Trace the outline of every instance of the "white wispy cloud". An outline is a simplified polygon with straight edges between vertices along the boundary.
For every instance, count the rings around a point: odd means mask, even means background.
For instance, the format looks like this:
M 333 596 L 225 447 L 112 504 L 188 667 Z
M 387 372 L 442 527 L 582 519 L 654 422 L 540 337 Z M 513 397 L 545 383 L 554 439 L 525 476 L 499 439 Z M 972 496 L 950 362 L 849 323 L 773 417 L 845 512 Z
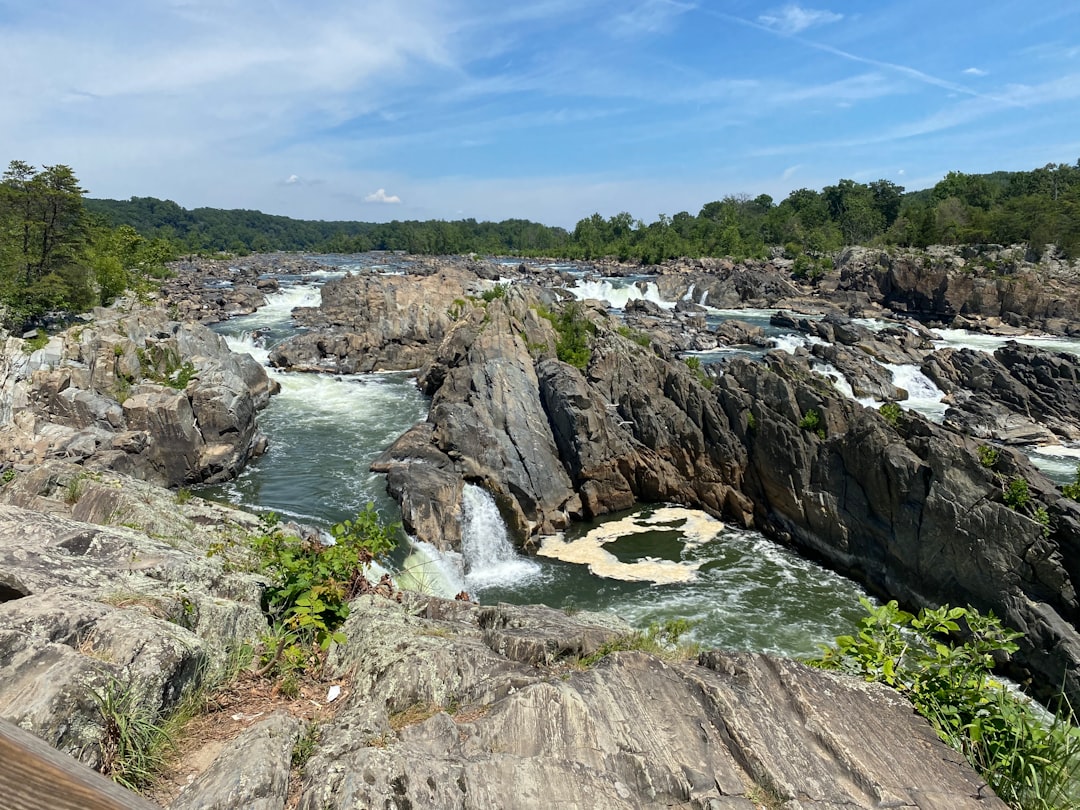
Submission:
M 693 9 L 694 5 L 674 0 L 644 0 L 629 10 L 614 17 L 612 24 L 612 32 L 615 36 L 628 38 L 633 37 L 658 34 L 670 30 L 676 18 Z
M 988 76 L 988 71 L 975 67 L 970 67 L 963 70 L 963 74 L 978 77 Z
M 758 21 L 762 24 L 786 34 L 796 34 L 815 26 L 837 22 L 844 18 L 842 14 L 826 10 L 807 9 L 795 4 L 789 4 L 778 10 L 758 16 Z
M 401 199 L 396 195 L 388 195 L 384 188 L 379 188 L 374 192 L 370 193 L 363 198 L 364 202 L 368 203 L 391 204 L 401 204 Z

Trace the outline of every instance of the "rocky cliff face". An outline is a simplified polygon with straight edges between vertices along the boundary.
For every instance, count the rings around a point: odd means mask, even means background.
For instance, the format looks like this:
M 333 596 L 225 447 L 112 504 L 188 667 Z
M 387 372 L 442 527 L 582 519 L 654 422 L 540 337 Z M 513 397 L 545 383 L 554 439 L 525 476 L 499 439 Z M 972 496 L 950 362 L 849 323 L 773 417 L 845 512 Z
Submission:
M 743 490 L 754 503 L 757 525 L 766 532 L 828 562 L 880 594 L 914 605 L 970 604 L 984 611 L 991 610 L 1025 634 L 1023 660 L 1051 691 L 1065 684 L 1071 695 L 1080 695 L 1080 621 L 1075 584 L 1080 581 L 1080 505 L 1067 499 L 1022 456 L 1004 449 L 990 468 L 979 459 L 979 443 L 905 413 L 892 425 L 877 412 L 842 398 L 817 375 L 810 375 L 804 361 L 775 353 L 765 364 L 735 361 L 717 383 L 718 397 L 730 413 L 752 412 L 754 428 L 745 421 L 738 426 L 748 451 Z M 1023 508 L 1012 508 L 1003 501 L 1009 481 L 1026 480 L 1033 501 Z M 806 427 L 805 416 L 812 410 L 819 414 L 821 434 Z M 1036 518 L 1037 505 L 1046 510 L 1043 522 Z
M 686 367 L 642 350 L 601 313 L 581 314 L 597 321 L 592 360 L 585 372 L 555 358 L 556 334 L 550 322 L 539 314 L 552 302 L 551 294 L 526 286 L 515 286 L 505 298 L 476 307 L 456 324 L 419 377 L 420 385 L 433 396 L 427 430 L 407 433 L 373 467 L 389 474 L 390 489 L 401 499 L 407 528 L 420 526 L 413 515 L 437 502 L 439 514 L 453 514 L 457 503 L 444 500 L 460 495 L 460 480 L 479 482 L 492 491 L 520 540 L 562 529 L 569 520 L 596 516 L 628 507 L 638 500 L 665 500 L 749 516 L 750 506 L 737 492 L 740 447 L 734 442 L 724 413 Z M 458 538 L 426 520 L 429 542 L 451 546 Z
M 0 370 L 0 449 L 4 463 L 23 469 L 53 457 L 80 461 L 88 470 L 114 470 L 169 486 L 226 479 L 235 475 L 251 457 L 265 451 L 265 439 L 256 427 L 255 413 L 266 405 L 275 388 L 262 367 L 248 355 L 232 354 L 221 337 L 202 326 L 171 321 L 162 311 L 139 309 L 128 312 L 101 309 L 91 324 L 71 328 L 53 337 L 45 347 L 27 355 L 22 349 L 22 341 L 9 341 Z
M 922 320 L 978 328 L 1017 327 L 1059 334 L 1080 334 L 1080 304 L 1076 293 L 1080 278 L 1074 265 L 1050 257 L 1028 257 L 1023 249 L 991 246 L 983 250 L 936 248 L 921 252 L 886 251 L 852 248 L 842 253 L 836 265 L 840 275 L 837 287 L 840 292 L 865 294 L 872 301 L 896 312 L 909 314 Z

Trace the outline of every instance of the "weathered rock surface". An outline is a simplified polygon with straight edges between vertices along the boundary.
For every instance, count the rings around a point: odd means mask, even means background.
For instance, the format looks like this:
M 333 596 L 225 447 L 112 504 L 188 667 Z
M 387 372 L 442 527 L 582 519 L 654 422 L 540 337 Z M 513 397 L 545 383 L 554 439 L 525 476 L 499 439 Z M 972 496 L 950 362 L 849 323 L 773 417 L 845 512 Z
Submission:
M 1075 265 L 1049 256 L 1029 258 L 1023 248 L 995 246 L 985 251 L 937 247 L 924 251 L 885 251 L 851 247 L 838 256 L 839 291 L 864 293 L 872 301 L 899 313 L 905 313 L 923 320 L 979 329 L 1009 327 L 1063 334 L 1080 334 L 1080 298 L 1077 294 L 1080 281 Z
M 763 365 L 735 359 L 717 383 L 717 393 L 748 450 L 742 490 L 753 502 L 757 527 L 818 557 L 882 595 L 913 605 L 970 604 L 983 611 L 991 610 L 1024 634 L 1022 660 L 1049 691 L 1064 685 L 1071 696 L 1080 696 L 1080 613 L 1075 585 L 1080 579 L 1080 505 L 1067 499 L 1022 456 L 1003 449 L 993 470 L 981 464 L 977 452 L 978 443 L 912 415 L 904 415 L 892 426 L 876 412 L 841 397 L 796 358 L 773 352 Z M 1029 483 L 1032 502 L 1018 511 L 1003 503 L 1003 488 L 1016 477 Z M 823 438 L 801 422 L 810 410 L 818 412 Z M 1036 519 L 1037 506 L 1045 510 L 1045 524 Z M 753 422 L 737 419 L 736 414 L 753 413 Z
M 664 660 L 641 652 L 614 652 L 592 667 L 575 662 L 618 633 L 611 626 L 541 608 L 484 607 L 438 600 L 406 600 L 405 606 L 364 596 L 355 602 L 345 630 L 354 641 L 336 650 L 330 662 L 337 675 L 350 677 L 353 689 L 306 768 L 300 809 L 313 810 L 375 806 L 462 808 L 628 808 L 666 806 L 751 809 L 766 800 L 789 810 L 841 807 L 1004 808 L 907 703 L 890 690 L 758 655 L 706 652 L 697 662 Z M 538 634 L 545 641 L 521 645 Z
M 173 708 L 184 691 L 220 669 L 237 645 L 258 636 L 266 624 L 261 608 L 261 584 L 252 574 L 229 572 L 223 556 L 207 557 L 210 547 L 228 548 L 241 534 L 259 525 L 252 516 L 195 499 L 180 505 L 169 491 L 109 473 L 89 474 L 75 465 L 55 461 L 18 476 L 0 488 L 0 715 L 95 768 L 110 742 L 99 703 L 103 700 L 130 701 L 130 710 L 159 715 Z
M 170 810 L 233 810 L 238 807 L 247 810 L 282 810 L 286 805 L 293 748 L 302 730 L 299 720 L 284 714 L 277 714 L 249 728 L 216 757 L 211 766 L 178 796 L 169 806 Z
M 478 295 L 487 285 L 469 270 L 450 267 L 425 276 L 376 275 L 372 274 L 349 275 L 327 282 L 322 289 L 322 301 L 318 308 L 299 308 L 293 312 L 297 323 L 315 330 L 291 338 L 274 348 L 270 358 L 271 365 L 292 370 L 350 373 L 417 368 L 431 357 L 453 322 L 453 316 L 470 308 L 467 297 Z
M 946 416 L 947 423 L 972 436 L 1013 444 L 1026 444 L 1080 440 L 1080 363 L 1074 355 L 1047 352 L 1022 344 L 1011 342 L 991 354 L 965 349 L 940 351 L 927 358 L 922 370 L 940 387 L 950 393 L 952 406 Z
M 129 312 L 99 310 L 92 324 L 72 328 L 52 338 L 46 347 L 27 356 L 19 347 L 9 346 L 0 367 L 0 417 L 0 457 L 4 463 L 25 469 L 52 457 L 79 461 L 89 470 L 114 470 L 168 486 L 231 478 L 253 457 L 265 451 L 266 439 L 258 430 L 254 414 L 266 405 L 275 388 L 262 367 L 248 355 L 233 354 L 220 336 L 201 326 L 170 321 L 163 311 L 139 309 Z
M 554 303 L 536 288 L 516 284 L 506 295 L 460 319 L 443 342 L 435 359 L 421 370 L 418 382 L 433 396 L 429 419 L 430 449 L 416 441 L 421 434 L 411 430 L 372 467 L 389 473 L 391 491 L 401 499 L 408 529 L 419 525 L 411 516 L 435 504 L 438 515 L 454 515 L 460 490 L 454 479 L 482 483 L 495 497 L 518 539 L 560 530 L 572 519 L 592 517 L 630 506 L 638 500 L 665 500 L 748 516 L 750 507 L 737 493 L 739 447 L 733 442 L 725 415 L 683 363 L 672 363 L 640 348 L 598 313 L 593 360 L 586 373 L 555 358 L 556 333 L 537 310 Z M 441 546 L 452 545 L 457 535 L 440 532 L 430 519 L 423 524 L 436 533 L 424 539 Z

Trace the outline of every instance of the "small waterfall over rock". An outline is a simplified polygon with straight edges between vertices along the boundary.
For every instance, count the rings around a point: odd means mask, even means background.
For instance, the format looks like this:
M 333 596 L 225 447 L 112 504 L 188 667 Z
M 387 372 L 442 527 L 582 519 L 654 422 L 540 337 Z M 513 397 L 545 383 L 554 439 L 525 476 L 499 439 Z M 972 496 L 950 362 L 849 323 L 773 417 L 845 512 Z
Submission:
M 471 484 L 465 484 L 462 496 L 462 554 L 464 561 L 466 586 L 471 591 L 479 591 L 489 587 L 511 585 L 538 576 L 542 570 L 539 564 L 518 554 L 510 542 L 505 524 L 492 496 L 484 488 Z

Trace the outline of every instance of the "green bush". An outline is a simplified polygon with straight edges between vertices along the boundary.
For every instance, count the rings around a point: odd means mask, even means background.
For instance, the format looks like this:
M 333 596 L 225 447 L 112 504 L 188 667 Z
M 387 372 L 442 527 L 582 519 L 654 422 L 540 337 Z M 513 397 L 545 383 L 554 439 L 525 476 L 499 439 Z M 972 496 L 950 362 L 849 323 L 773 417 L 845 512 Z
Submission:
M 507 285 L 503 283 L 496 283 L 493 287 L 483 291 L 481 297 L 485 303 L 489 303 L 497 299 L 505 298 L 507 291 Z
M 557 334 L 556 353 L 558 359 L 583 370 L 587 367 L 591 357 L 591 339 L 597 329 L 585 314 L 584 309 L 578 301 L 566 303 L 559 314 L 555 314 L 543 308 L 537 308 L 538 314 L 551 322 Z
M 325 650 L 334 642 L 343 644 L 346 639 L 339 629 L 348 615 L 348 602 L 358 594 L 364 582 L 364 571 L 373 560 L 383 557 L 396 546 L 397 524 L 383 524 L 372 502 L 353 519 L 335 525 L 330 529 L 335 543 L 327 546 L 320 541 L 300 538 L 286 534 L 275 527 L 251 539 L 251 545 L 263 572 L 272 579 L 266 590 L 268 613 L 277 627 L 275 649 L 262 668 L 267 672 L 281 660 L 303 660 L 307 657 L 302 651 L 313 643 Z
M 816 433 L 818 437 L 824 439 L 826 435 L 825 429 L 822 423 L 820 413 L 815 409 L 810 408 L 803 416 L 799 423 L 801 429 Z
M 1004 490 L 1003 499 L 1006 505 L 1015 510 L 1020 511 L 1024 509 L 1029 503 L 1031 499 L 1028 481 L 1023 478 L 1017 477 L 1011 479 Z
M 700 384 L 707 389 L 712 389 L 715 381 L 706 374 L 699 358 L 694 356 L 684 357 L 684 362 Z
M 1064 496 L 1076 501 L 1080 501 L 1080 465 L 1078 465 L 1075 475 L 1074 482 L 1063 485 L 1061 489 Z
M 1015 653 L 1020 634 L 1004 627 L 992 614 L 984 616 L 972 608 L 948 607 L 921 610 L 916 616 L 899 609 L 895 600 L 877 608 L 864 598 L 861 602 L 869 614 L 860 621 L 857 634 L 837 637 L 834 646 L 823 648 L 823 655 L 807 663 L 890 685 L 910 699 L 916 710 L 930 722 L 940 737 L 963 755 L 1003 800 L 1015 808 L 1053 810 L 1076 807 L 1077 776 L 1080 771 L 1080 731 L 1073 724 L 1071 711 L 1060 712 L 1052 722 L 1044 722 L 1026 699 L 1011 692 L 990 676 L 996 657 Z M 960 634 L 966 639 L 963 643 L 951 643 Z
M 648 348 L 651 344 L 651 339 L 649 335 L 643 332 L 635 330 L 625 325 L 620 325 L 617 329 L 617 333 L 644 348 Z
M 880 407 L 879 412 L 888 424 L 893 427 L 897 426 L 902 413 L 901 407 L 896 402 L 887 402 Z
M 985 468 L 993 468 L 997 463 L 1000 457 L 1000 452 L 997 448 L 987 445 L 982 445 L 978 447 L 977 452 L 980 462 Z

